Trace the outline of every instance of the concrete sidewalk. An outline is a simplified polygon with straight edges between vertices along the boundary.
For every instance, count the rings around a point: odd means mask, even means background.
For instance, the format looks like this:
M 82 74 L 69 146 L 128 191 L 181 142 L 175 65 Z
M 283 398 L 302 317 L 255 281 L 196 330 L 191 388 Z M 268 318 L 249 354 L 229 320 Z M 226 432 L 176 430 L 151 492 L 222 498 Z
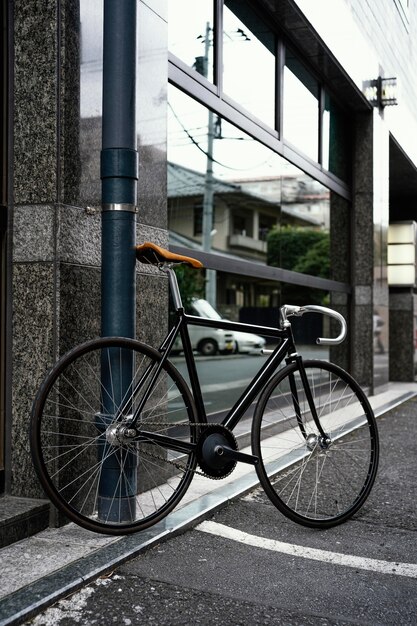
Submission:
M 0 594 L 0 626 L 21 623 L 51 604 L 133 557 L 150 546 L 163 541 L 204 519 L 207 515 L 222 507 L 225 503 L 242 495 L 254 488 L 258 484 L 255 471 L 250 465 L 238 464 L 234 472 L 226 479 L 219 482 L 196 476 L 180 506 L 164 520 L 147 531 L 126 537 L 116 538 L 94 534 L 71 524 L 59 529 L 49 529 L 0 550 L 1 563 Z M 392 383 L 384 392 L 369 398 L 375 413 L 378 417 L 417 394 L 417 384 L 407 383 Z

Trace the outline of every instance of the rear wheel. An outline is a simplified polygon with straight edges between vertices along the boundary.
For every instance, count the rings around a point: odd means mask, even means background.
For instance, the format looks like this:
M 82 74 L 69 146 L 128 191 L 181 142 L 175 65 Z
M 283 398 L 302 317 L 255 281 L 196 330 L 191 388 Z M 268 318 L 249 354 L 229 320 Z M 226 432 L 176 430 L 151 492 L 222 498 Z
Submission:
M 323 361 L 304 361 L 304 367 L 322 431 L 321 433 L 313 418 L 296 362 L 280 370 L 263 390 L 256 408 L 252 433 L 253 453 L 261 460 L 256 467 L 260 481 L 266 493 L 275 506 L 290 519 L 306 526 L 321 528 L 329 527 L 346 521 L 362 506 L 369 494 L 375 479 L 378 463 L 379 449 L 378 436 L 375 418 L 366 396 L 352 377 L 339 367 Z
M 103 338 L 86 343 L 72 350 L 57 363 L 40 389 L 32 411 L 30 439 L 34 464 L 43 487 L 52 501 L 69 519 L 90 530 L 111 534 L 124 534 L 144 529 L 159 521 L 173 509 L 183 496 L 192 478 L 197 459 L 192 445 L 187 452 L 177 452 L 166 445 L 162 446 L 149 439 L 149 434 L 138 438 L 130 427 L 133 414 L 144 398 L 144 403 L 136 428 L 145 432 L 155 432 L 189 444 L 196 442 L 195 412 L 193 400 L 186 384 L 176 369 L 166 360 L 158 374 L 161 355 L 152 348 L 133 340 L 120 338 Z M 149 384 L 155 374 L 157 378 L 149 389 Z

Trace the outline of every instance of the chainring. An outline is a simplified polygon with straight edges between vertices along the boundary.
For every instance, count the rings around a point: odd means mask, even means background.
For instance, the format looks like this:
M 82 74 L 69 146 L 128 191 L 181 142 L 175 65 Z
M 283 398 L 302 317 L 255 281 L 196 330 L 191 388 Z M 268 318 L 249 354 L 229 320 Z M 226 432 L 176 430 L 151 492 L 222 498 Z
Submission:
M 197 442 L 196 453 L 198 463 L 203 473 L 210 478 L 219 479 L 224 478 L 230 474 L 234 469 L 236 465 L 236 460 L 231 460 L 217 454 L 215 450 L 217 446 L 227 446 L 235 450 L 238 450 L 237 442 L 232 432 L 224 426 L 220 424 L 209 424 L 203 428 Z

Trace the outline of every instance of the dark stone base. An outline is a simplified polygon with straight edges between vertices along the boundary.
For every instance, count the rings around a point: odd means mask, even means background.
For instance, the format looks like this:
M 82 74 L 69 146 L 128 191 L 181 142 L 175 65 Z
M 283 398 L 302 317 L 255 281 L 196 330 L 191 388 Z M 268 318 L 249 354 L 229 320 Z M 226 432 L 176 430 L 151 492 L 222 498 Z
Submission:
M 0 548 L 35 534 L 48 527 L 49 521 L 50 503 L 44 500 L 40 500 L 14 497 L 6 495 L 0 498 Z

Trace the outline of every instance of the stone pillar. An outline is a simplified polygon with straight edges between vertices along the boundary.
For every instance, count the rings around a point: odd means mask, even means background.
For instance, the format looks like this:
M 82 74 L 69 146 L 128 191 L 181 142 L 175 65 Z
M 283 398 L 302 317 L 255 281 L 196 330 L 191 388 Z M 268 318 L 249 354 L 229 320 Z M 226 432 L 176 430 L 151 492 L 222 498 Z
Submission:
M 330 192 L 330 255 L 331 279 L 349 284 L 351 273 L 351 210 L 350 203 L 339 195 Z M 335 346 L 330 346 L 330 360 L 348 371 L 351 369 L 350 356 L 351 321 L 350 316 L 350 301 L 347 293 L 331 292 L 331 307 L 343 315 L 347 321 L 348 329 L 348 337 L 343 343 Z M 332 322 L 332 336 L 336 336 L 340 329 L 338 322 Z
M 14 71 L 15 78 L 14 155 L 14 205 L 10 207 L 14 219 L 12 271 L 13 283 L 12 318 L 12 393 L 7 418 L 8 439 L 6 492 L 14 496 L 41 498 L 43 494 L 34 473 L 28 447 L 28 423 L 33 400 L 40 383 L 56 358 L 81 341 L 100 336 L 100 278 L 101 232 L 98 208 L 100 202 L 101 92 L 97 87 L 101 82 L 99 63 L 84 73 L 80 69 L 80 17 L 83 28 L 89 19 L 98 60 L 100 56 L 102 0 L 46 0 L 34 7 L 32 3 L 17 0 L 14 4 L 15 36 Z M 149 240 L 168 246 L 166 195 L 166 96 L 167 74 L 167 3 L 163 1 L 152 11 L 146 2 L 138 2 L 138 71 L 137 124 L 140 171 L 138 191 L 138 243 Z M 141 339 L 157 346 L 167 325 L 167 282 L 160 272 L 138 267 L 138 334 Z
M 55 357 L 57 341 L 56 324 L 57 282 L 56 247 L 58 184 L 58 169 L 59 134 L 57 122 L 58 106 L 57 60 L 59 53 L 56 2 L 50 0 L 43 3 L 35 10 L 32 4 L 19 0 L 14 3 L 14 133 L 13 192 L 14 206 L 8 207 L 13 214 L 12 319 L 12 375 L 11 412 L 7 411 L 7 427 L 10 431 L 11 446 L 6 451 L 6 491 L 13 495 L 37 497 L 43 495 L 35 479 L 28 448 L 28 425 L 31 406 L 38 384 Z
M 394 381 L 407 382 L 415 380 L 415 317 L 417 314 L 417 298 L 412 289 L 399 289 L 391 288 L 389 295 L 389 306 L 390 310 L 389 323 L 389 335 L 392 340 L 390 344 L 389 359 L 390 380 Z
M 373 145 L 373 180 L 374 196 L 373 209 L 374 247 L 373 296 L 373 388 L 380 391 L 389 382 L 389 364 L 388 360 L 389 348 L 389 295 L 387 277 L 387 241 L 389 217 L 389 132 L 383 118 L 383 113 L 375 109 L 374 114 Z
M 388 382 L 388 299 L 386 263 L 388 212 L 388 174 L 389 154 L 388 133 L 381 113 L 375 108 L 372 113 L 359 115 L 356 119 L 354 150 L 354 163 L 352 251 L 352 281 L 353 289 L 351 326 L 352 348 L 352 373 L 372 393 L 376 387 L 380 387 Z M 374 315 L 379 316 L 383 322 L 384 354 L 379 354 L 379 346 L 374 335 Z
M 372 315 L 373 311 L 372 294 L 373 272 L 373 117 L 371 113 L 357 115 L 355 122 L 355 136 L 353 154 L 353 172 L 354 186 L 352 204 L 352 233 L 351 252 L 352 274 L 352 310 L 350 326 L 351 350 L 351 371 L 355 378 L 364 386 L 372 388 L 373 384 Z

